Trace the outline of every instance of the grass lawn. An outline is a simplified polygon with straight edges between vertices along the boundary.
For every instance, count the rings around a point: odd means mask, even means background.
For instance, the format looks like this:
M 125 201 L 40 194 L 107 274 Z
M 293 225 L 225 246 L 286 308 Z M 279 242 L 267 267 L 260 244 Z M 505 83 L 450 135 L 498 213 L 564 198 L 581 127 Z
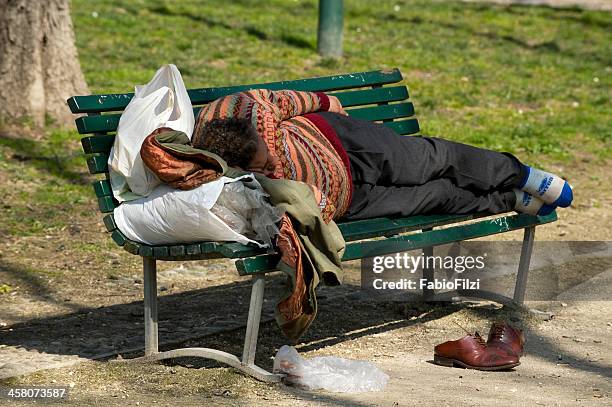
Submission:
M 424 134 L 435 135 L 490 148 L 514 152 L 527 161 L 568 166 L 576 159 L 602 166 L 611 155 L 612 137 L 609 121 L 612 54 L 609 33 L 612 28 L 612 13 L 522 6 L 505 7 L 457 2 L 346 0 L 345 5 L 344 58 L 339 61 L 321 59 L 316 53 L 317 0 L 208 1 L 114 0 L 72 0 L 72 12 L 82 68 L 92 93 L 125 92 L 133 90 L 133 85 L 146 83 L 161 64 L 174 63 L 180 68 L 188 88 L 282 80 L 393 67 L 399 67 L 411 92 Z M 8 202 L 0 207 L 0 232 L 5 235 L 41 234 L 67 227 L 67 218 L 95 208 L 75 130 L 50 129 L 44 135 L 45 142 L 4 135 L 0 140 L 0 192 Z
M 316 53 L 317 0 L 216 1 L 95 1 L 73 0 L 73 13 L 81 64 L 93 93 L 130 91 L 134 84 L 146 83 L 161 64 L 174 62 L 181 70 L 188 88 L 282 80 L 399 66 L 413 95 L 424 133 L 535 157 L 542 154 L 557 160 L 567 160 L 574 149 L 585 150 L 600 157 L 609 156 L 612 136 L 609 124 L 612 53 L 609 33 L 612 29 L 612 13 L 530 7 L 507 7 L 455 2 L 346 0 L 345 5 L 345 58 L 339 62 L 320 59 Z

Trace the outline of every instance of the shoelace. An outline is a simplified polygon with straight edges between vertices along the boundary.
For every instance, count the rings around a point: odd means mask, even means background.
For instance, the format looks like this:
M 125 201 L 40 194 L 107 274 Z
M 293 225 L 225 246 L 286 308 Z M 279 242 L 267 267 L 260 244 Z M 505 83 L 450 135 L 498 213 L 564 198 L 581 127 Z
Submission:
M 481 347 L 486 348 L 486 342 L 481 336 L 478 332 L 474 332 L 474 334 L 471 333 L 466 329 L 455 321 L 451 321 L 461 328 L 470 336 L 474 337 L 481 346 Z
M 506 326 L 501 324 L 493 324 L 493 331 L 494 329 L 493 335 L 493 339 L 500 340 L 501 340 L 505 331 Z
M 472 336 L 475 338 L 482 347 L 486 347 L 486 343 L 485 341 L 478 332 L 475 332 Z

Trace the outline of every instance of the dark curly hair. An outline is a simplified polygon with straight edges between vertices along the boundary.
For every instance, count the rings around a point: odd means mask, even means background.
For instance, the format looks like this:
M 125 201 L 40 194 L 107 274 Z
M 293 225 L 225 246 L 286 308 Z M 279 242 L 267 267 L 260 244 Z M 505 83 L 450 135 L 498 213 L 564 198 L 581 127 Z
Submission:
M 258 148 L 258 135 L 248 119 L 230 118 L 225 119 L 214 119 L 204 124 L 199 132 L 193 135 L 192 144 L 195 148 L 206 150 L 218 155 L 225 160 L 230 167 L 239 167 L 245 170 L 249 166 Z

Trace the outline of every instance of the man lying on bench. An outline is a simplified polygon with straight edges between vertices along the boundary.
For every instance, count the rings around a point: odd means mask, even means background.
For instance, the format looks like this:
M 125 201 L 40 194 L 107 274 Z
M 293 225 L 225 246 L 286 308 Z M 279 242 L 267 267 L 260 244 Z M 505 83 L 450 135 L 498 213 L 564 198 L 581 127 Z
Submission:
M 573 194 L 569 184 L 559 176 L 527 166 L 510 153 L 501 153 L 437 138 L 400 136 L 386 126 L 349 117 L 335 97 L 318 92 L 251 90 L 219 98 L 202 108 L 198 116 L 192 140 L 192 146 L 215 153 L 227 161 L 227 165 L 273 177 L 301 181 L 313 187 L 323 213 L 327 218 L 352 220 L 386 216 L 428 214 L 461 214 L 477 212 L 501 213 L 514 210 L 529 214 L 546 215 L 558 207 L 568 207 L 572 202 Z

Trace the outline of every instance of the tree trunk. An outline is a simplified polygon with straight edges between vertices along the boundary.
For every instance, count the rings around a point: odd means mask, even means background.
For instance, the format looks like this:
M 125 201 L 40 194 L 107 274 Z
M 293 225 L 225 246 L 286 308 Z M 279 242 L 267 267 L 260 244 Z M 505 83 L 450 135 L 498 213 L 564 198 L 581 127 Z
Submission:
M 29 117 L 38 125 L 44 125 L 46 115 L 63 125 L 72 122 L 74 118 L 66 104 L 66 99 L 73 95 L 90 93 L 80 68 L 71 18 L 69 0 L 0 0 L 0 116 L 12 120 Z

